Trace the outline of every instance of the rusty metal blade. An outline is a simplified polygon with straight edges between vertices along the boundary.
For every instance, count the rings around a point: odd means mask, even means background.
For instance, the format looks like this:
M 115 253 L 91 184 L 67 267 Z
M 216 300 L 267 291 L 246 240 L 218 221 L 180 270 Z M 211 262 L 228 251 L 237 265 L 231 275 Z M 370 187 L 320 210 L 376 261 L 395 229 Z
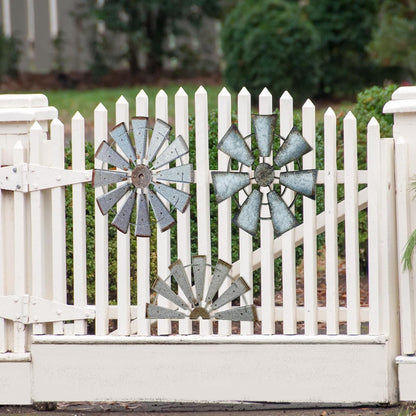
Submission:
M 127 179 L 127 172 L 122 171 L 110 170 L 98 169 L 94 169 L 92 176 L 92 185 L 94 188 L 111 184 L 117 183 L 123 181 Z
M 216 196 L 216 200 L 218 203 L 225 200 L 248 185 L 249 185 L 250 181 L 249 174 L 245 172 L 223 172 L 211 172 L 213 187 L 214 192 Z
M 154 126 L 151 139 L 149 146 L 147 158 L 149 163 L 153 161 L 160 149 L 164 142 L 168 137 L 171 129 L 170 125 L 159 119 L 157 119 Z
M 192 270 L 195 284 L 196 298 L 199 304 L 202 301 L 203 297 L 204 288 L 206 271 L 206 256 L 202 255 L 197 256 L 192 256 Z
M 316 184 L 317 176 L 317 170 L 303 170 L 299 171 L 281 172 L 279 180 L 280 184 L 293 190 L 294 191 L 312 199 L 315 199 Z
M 186 154 L 189 150 L 187 145 L 183 138 L 179 135 L 156 159 L 153 164 L 153 169 L 157 169 L 173 161 Z
M 155 174 L 154 177 L 157 180 L 162 180 L 170 182 L 192 183 L 194 179 L 194 175 L 192 163 L 183 165 L 163 170 Z
M 154 291 L 168 300 L 169 300 L 181 308 L 185 310 L 190 310 L 190 306 L 183 299 L 173 292 L 169 285 L 161 279 L 157 278 L 152 288 Z
M 179 311 L 173 310 L 167 308 L 152 304 L 147 303 L 146 306 L 146 318 L 151 319 L 183 319 L 187 317 L 188 316 Z
M 267 194 L 270 209 L 271 217 L 274 229 L 278 237 L 291 229 L 295 227 L 299 224 L 294 215 L 283 200 L 277 193 L 276 191 L 272 191 Z
M 256 114 L 252 116 L 253 122 L 254 131 L 260 156 L 264 157 L 268 157 L 271 152 L 277 118 L 277 114 L 263 115 Z
M 214 297 L 217 293 L 222 284 L 229 273 L 232 267 L 232 265 L 223 261 L 223 260 L 219 259 L 215 267 L 207 293 L 205 300 L 207 303 L 211 303 Z
M 279 149 L 274 159 L 274 161 L 278 168 L 285 166 L 286 164 L 299 158 L 305 154 L 312 150 L 312 148 L 307 142 L 301 134 L 299 130 L 294 126 L 285 140 Z
M 219 143 L 217 147 L 232 158 L 247 166 L 251 166 L 255 159 L 250 150 L 236 126 L 232 124 Z
M 211 308 L 214 310 L 219 308 L 224 305 L 236 299 L 245 293 L 250 290 L 250 288 L 243 278 L 239 277 L 238 279 L 234 281 L 226 291 L 218 297 L 216 301 L 212 304 Z
M 97 203 L 100 210 L 103 215 L 106 215 L 113 206 L 129 191 L 130 187 L 130 183 L 125 183 L 109 192 L 101 195 L 102 196 L 97 197 Z
M 260 217 L 260 210 L 261 206 L 262 196 L 261 192 L 254 188 L 252 192 L 244 202 L 239 211 L 233 218 L 233 223 L 245 231 L 253 236 L 257 233 L 257 230 Z
M 98 148 L 95 155 L 95 158 L 111 165 L 119 168 L 125 170 L 129 169 L 129 163 L 116 151 L 105 141 L 103 141 Z
M 135 229 L 135 235 L 138 237 L 151 237 L 151 230 L 149 216 L 148 204 L 146 198 L 144 194 L 140 194 L 137 206 L 136 220 Z
M 188 300 L 192 305 L 196 304 L 196 300 L 193 293 L 188 277 L 181 261 L 182 260 L 178 260 L 169 266 L 171 274 L 181 289 Z
M 247 305 L 249 306 L 235 307 L 231 308 L 231 309 L 215 313 L 213 318 L 220 320 L 243 321 L 256 321 L 257 319 L 256 308 L 252 305 Z
M 127 128 L 124 122 L 122 122 L 115 126 L 110 132 L 111 136 L 123 152 L 128 158 L 130 160 L 135 164 L 136 162 L 136 153 L 130 139 Z
M 148 117 L 132 117 L 132 128 L 135 141 L 136 153 L 137 158 L 143 159 L 146 155 L 148 123 Z
M 180 190 L 161 183 L 155 184 L 153 189 L 161 195 L 174 207 L 183 213 L 188 206 L 191 198 L 190 194 L 187 193 Z
M 171 215 L 169 211 L 155 193 L 149 190 L 149 200 L 159 226 L 160 230 L 163 232 L 170 228 L 175 224 L 175 220 Z
M 113 220 L 112 223 L 118 230 L 125 234 L 127 232 L 130 222 L 131 213 L 132 213 L 136 199 L 136 191 L 134 188 L 129 195 L 126 201 Z

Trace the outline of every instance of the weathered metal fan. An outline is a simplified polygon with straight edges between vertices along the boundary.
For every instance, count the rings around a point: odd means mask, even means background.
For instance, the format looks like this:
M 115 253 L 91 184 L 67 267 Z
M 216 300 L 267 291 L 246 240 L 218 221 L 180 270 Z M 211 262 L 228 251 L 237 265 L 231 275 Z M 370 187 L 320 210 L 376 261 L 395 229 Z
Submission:
M 150 237 L 151 233 L 148 204 L 149 201 L 161 231 L 165 231 L 174 225 L 175 221 L 170 212 L 159 198 L 158 194 L 168 201 L 172 207 L 182 212 L 186 210 L 190 200 L 190 195 L 182 190 L 171 187 L 169 183 L 193 183 L 193 164 L 182 164 L 169 169 L 169 163 L 178 160 L 189 151 L 188 147 L 182 137 L 178 136 L 161 152 L 162 146 L 169 138 L 171 126 L 159 119 L 156 120 L 148 148 L 147 149 L 148 117 L 135 117 L 131 119 L 135 146 L 132 142 L 125 123 L 118 124 L 110 131 L 110 135 L 128 160 L 104 140 L 94 154 L 97 159 L 119 169 L 94 169 L 92 183 L 94 187 L 98 187 L 118 183 L 122 183 L 109 192 L 105 193 L 97 198 L 97 203 L 104 216 L 128 193 L 127 199 L 112 221 L 112 225 L 125 234 L 128 228 L 135 203 L 137 198 L 137 208 L 135 228 L 135 236 Z
M 275 167 L 265 162 L 265 158 L 271 155 L 275 127 L 278 115 L 253 115 L 253 123 L 259 157 L 259 163 L 255 164 L 256 160 L 253 151 L 249 148 L 237 127 L 233 123 L 219 143 L 218 148 L 231 158 L 240 162 L 240 171 L 232 171 L 230 162 L 227 171 L 212 172 L 212 180 L 217 202 L 221 202 L 236 194 L 241 190 L 245 191 L 247 197 L 234 217 L 233 222 L 239 227 L 254 236 L 257 231 L 258 224 L 261 219 L 271 219 L 275 232 L 279 236 L 298 225 L 299 223 L 290 209 L 298 193 L 315 200 L 317 169 L 307 170 L 289 171 L 286 167 L 289 163 L 298 159 L 312 150 L 297 128 L 293 127 L 286 139 L 282 138 L 283 142 L 274 158 Z M 284 201 L 282 197 L 286 187 L 296 192 L 295 197 L 288 206 Z M 270 217 L 261 217 L 261 208 L 264 204 L 269 206 Z M 249 172 L 243 172 L 241 166 L 254 167 L 254 177 L 250 178 Z M 286 171 L 280 171 L 280 175 L 276 176 L 276 169 L 286 168 Z M 275 187 L 278 183 L 284 191 L 279 193 Z M 244 189 L 251 184 L 255 185 L 251 191 Z M 267 203 L 262 203 L 264 192 L 267 196 Z
M 209 286 L 204 298 L 204 288 L 206 284 L 207 267 L 212 267 L 206 263 L 206 256 L 192 256 L 192 272 L 194 285 L 192 287 L 185 269 L 180 259 L 169 266 L 170 273 L 185 297 L 178 296 L 163 279 L 158 278 L 152 288 L 158 295 L 167 299 L 175 305 L 173 309 L 160 306 L 151 303 L 147 303 L 146 317 L 152 319 L 182 319 L 186 318 L 195 319 L 208 319 L 242 321 L 257 321 L 255 305 L 251 305 L 235 307 L 219 311 L 218 309 L 243 295 L 251 289 L 241 276 L 233 280 L 230 286 L 219 296 L 218 292 L 227 277 L 231 279 L 229 273 L 232 266 L 219 259 L 214 269 Z

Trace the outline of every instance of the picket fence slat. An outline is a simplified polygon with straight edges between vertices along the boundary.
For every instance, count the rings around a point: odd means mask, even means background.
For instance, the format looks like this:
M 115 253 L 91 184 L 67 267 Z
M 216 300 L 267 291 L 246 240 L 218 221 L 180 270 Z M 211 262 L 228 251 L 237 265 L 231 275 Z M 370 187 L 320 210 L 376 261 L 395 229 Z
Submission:
M 231 251 L 231 199 L 227 199 L 218 205 L 218 230 L 221 230 L 221 237 L 218 241 L 218 258 L 228 263 L 232 264 Z M 231 125 L 231 95 L 224 86 L 218 96 L 218 141 L 220 141 Z M 231 321 L 219 321 L 218 326 L 218 335 L 231 335 Z M 222 152 L 218 152 L 218 170 L 223 171 L 227 171 L 228 159 L 226 154 Z M 231 284 L 230 280 L 227 278 L 218 293 L 222 294 Z M 227 303 L 222 309 L 228 309 L 231 305 L 231 303 Z
M 147 336 L 150 335 L 150 320 L 146 319 L 146 303 L 150 303 L 150 260 L 151 256 L 150 247 L 150 238 L 144 237 L 137 237 L 137 335 Z M 144 90 L 141 90 L 136 97 L 136 116 L 148 117 L 149 113 L 148 108 L 148 97 Z
M 103 216 L 96 202 L 94 205 L 95 231 L 95 298 L 96 308 L 95 331 L 96 335 L 107 335 L 109 331 L 108 304 L 109 299 L 108 254 L 108 215 Z M 101 102 L 94 110 L 94 147 L 96 151 L 102 141 L 107 141 L 108 128 L 107 124 L 108 114 L 107 110 Z M 100 186 L 95 189 L 95 199 L 103 194 L 103 190 Z M 96 158 L 93 167 L 106 169 L 106 164 L 102 165 Z
M 326 292 L 327 322 L 327 334 L 336 336 L 339 332 L 339 319 L 338 268 L 337 222 L 337 179 L 336 175 L 337 167 L 336 157 L 337 153 L 336 122 L 336 115 L 332 109 L 329 107 L 324 116 L 324 140 L 325 148 L 324 152 L 325 166 L 325 238 Z
M 3 222 L 3 192 L 0 188 L 0 296 L 5 296 L 6 282 L 5 269 L 4 254 L 5 244 L 4 246 L 5 235 L 4 231 Z M 0 353 L 3 353 L 7 351 L 6 332 L 6 322 L 4 318 L 0 318 Z M 3 152 L 0 147 L 0 169 L 2 166 L 2 156 Z
M 72 188 L 73 202 L 73 260 L 74 302 L 74 306 L 85 307 L 87 304 L 87 263 L 86 252 L 87 248 L 86 235 L 86 205 L 85 186 L 82 182 L 81 184 L 74 184 Z M 75 170 L 85 170 L 85 121 L 81 114 L 77 112 L 72 119 L 72 168 Z M 74 323 L 74 330 L 75 334 L 82 335 L 87 333 L 87 324 L 86 320 L 76 320 Z
M 304 248 L 304 296 L 305 318 L 305 335 L 312 336 L 317 334 L 317 253 L 316 230 L 316 201 L 303 196 L 303 210 Z M 315 140 L 315 105 L 308 99 L 302 107 L 302 132 L 304 137 L 314 150 L 303 156 L 303 169 L 315 169 L 316 165 Z
M 239 229 L 239 256 L 241 263 L 240 270 L 240 274 L 246 281 L 249 287 L 253 289 L 252 250 L 253 244 L 253 239 L 251 235 L 243 230 Z M 243 137 L 245 137 L 251 134 L 251 96 L 248 90 L 244 86 L 238 95 L 238 127 Z M 240 335 L 250 335 L 254 333 L 254 326 L 252 322 L 245 321 L 240 323 Z M 253 303 L 253 290 L 243 295 L 240 300 L 241 305 Z M 239 201 L 240 205 L 244 202 L 247 197 L 243 190 L 239 192 Z M 243 166 L 241 171 L 246 171 L 250 174 L 251 169 L 247 167 Z M 247 138 L 246 144 L 251 147 L 251 138 Z M 247 188 L 247 192 L 251 192 L 251 186 Z
M 347 321 L 347 333 L 350 335 L 357 335 L 361 333 L 361 324 L 359 315 L 360 301 L 360 278 L 359 255 L 358 222 L 358 191 L 357 168 L 357 125 L 355 117 L 350 111 L 344 119 L 344 148 L 345 194 L 345 238 L 346 272 L 347 298 L 347 308 L 348 312 Z
M 65 191 L 64 187 L 59 187 L 51 189 L 51 194 L 52 236 L 52 265 L 53 287 L 53 297 L 55 301 L 66 303 L 66 252 L 65 197 Z M 51 140 L 52 162 L 54 167 L 64 168 L 64 127 L 61 121 L 54 119 L 51 123 Z M 64 326 L 63 321 L 58 321 L 53 324 L 54 330 L 54 334 L 64 334 Z
M 118 325 L 117 329 L 119 335 L 130 335 L 130 227 L 129 225 L 125 235 L 121 231 L 117 231 L 117 294 L 118 316 Z M 122 96 L 116 101 L 116 124 L 124 122 L 127 128 L 129 128 L 129 104 L 125 98 Z M 117 211 L 121 210 L 128 196 L 128 194 L 117 203 Z M 124 155 L 118 144 L 116 148 L 119 153 Z
M 282 236 L 282 275 L 283 307 L 284 312 L 283 323 L 283 334 L 297 334 L 296 309 L 296 264 L 295 241 L 294 231 L 292 228 Z M 280 98 L 280 136 L 286 138 L 293 126 L 293 99 L 286 90 Z M 286 187 L 283 199 L 288 206 L 292 203 L 294 196 L 294 192 Z M 291 172 L 294 168 L 294 163 L 292 162 L 285 166 Z M 292 210 L 294 213 L 294 206 Z

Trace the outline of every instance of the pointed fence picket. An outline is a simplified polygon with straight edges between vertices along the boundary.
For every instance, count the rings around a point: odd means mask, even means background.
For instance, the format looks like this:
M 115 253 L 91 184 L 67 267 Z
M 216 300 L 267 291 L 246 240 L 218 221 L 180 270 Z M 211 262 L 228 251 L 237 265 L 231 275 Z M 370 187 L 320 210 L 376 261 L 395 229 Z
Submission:
M 4 244 L 5 236 L 4 230 L 2 218 L 3 218 L 3 192 L 0 188 L 0 296 L 6 296 L 6 283 L 5 268 L 4 255 L 5 255 L 4 248 Z M 6 328 L 6 320 L 0 317 L 0 353 L 4 353 L 7 351 Z M 0 169 L 2 166 L 2 151 L 0 148 Z

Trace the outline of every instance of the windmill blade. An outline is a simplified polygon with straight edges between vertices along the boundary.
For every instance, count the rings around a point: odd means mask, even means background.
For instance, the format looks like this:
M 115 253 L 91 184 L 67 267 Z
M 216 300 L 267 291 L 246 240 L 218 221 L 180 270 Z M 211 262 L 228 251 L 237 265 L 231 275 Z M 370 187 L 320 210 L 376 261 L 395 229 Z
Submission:
M 192 305 L 196 304 L 196 300 L 192 291 L 191 285 L 185 270 L 181 261 L 182 260 L 178 260 L 169 266 L 171 274 L 181 289 L 188 300 Z
M 256 321 L 257 319 L 256 308 L 252 305 L 247 305 L 249 306 L 235 307 L 231 308 L 231 309 L 215 313 L 214 318 L 219 320 L 242 321 Z
M 146 318 L 151 319 L 183 319 L 187 317 L 188 316 L 179 311 L 173 310 L 167 308 L 152 304 L 147 303 L 146 306 Z
M 112 224 L 120 231 L 125 234 L 126 234 L 130 223 L 130 219 L 134 206 L 136 198 L 136 191 L 134 188 L 131 192 L 123 206 L 118 212 L 114 219 L 113 218 Z
M 155 193 L 149 190 L 149 199 L 152 209 L 154 213 L 160 229 L 163 232 L 170 228 L 175 224 L 175 220 L 171 215 L 169 211 Z
M 282 235 L 289 230 L 295 227 L 299 224 L 295 217 L 282 198 L 278 195 L 276 191 L 272 191 L 267 194 L 267 196 L 270 208 L 271 217 L 274 229 L 278 236 Z
M 153 160 L 159 151 L 164 142 L 168 137 L 171 129 L 170 125 L 159 119 L 157 119 L 155 123 L 151 139 L 149 146 L 147 158 L 149 163 Z
M 230 127 L 221 140 L 217 147 L 232 158 L 247 166 L 251 166 L 255 159 L 249 148 L 243 138 L 241 134 L 235 125 L 232 123 Z
M 135 141 L 136 153 L 136 157 L 141 159 L 145 158 L 146 154 L 147 135 L 148 125 L 148 117 L 137 117 L 132 117 L 132 128 Z
M 155 282 L 152 288 L 154 291 L 168 300 L 172 302 L 178 306 L 182 309 L 186 310 L 190 310 L 190 306 L 180 297 L 174 293 L 168 284 L 158 277 Z
M 227 263 L 220 259 L 219 259 L 215 267 L 207 294 L 205 300 L 207 303 L 211 303 L 214 297 L 217 293 L 220 287 L 229 273 L 233 265 Z
M 122 122 L 115 126 L 110 132 L 111 136 L 123 152 L 128 158 L 128 159 L 132 161 L 135 166 L 136 162 L 136 153 L 132 144 L 129 136 L 128 131 L 124 122 Z
M 312 199 L 315 199 L 316 184 L 317 176 L 317 170 L 311 169 L 312 170 L 293 171 L 285 172 L 281 172 L 279 181 L 281 185 L 289 188 L 294 191 Z
M 130 183 L 125 183 L 109 192 L 101 195 L 102 196 L 97 197 L 97 203 L 100 210 L 103 215 L 106 215 L 113 206 L 129 191 L 130 187 Z
M 203 297 L 205 279 L 206 271 L 206 256 L 202 255 L 197 256 L 192 256 L 192 268 L 195 285 L 196 297 L 199 304 L 202 301 Z
M 153 189 L 161 195 L 174 207 L 183 213 L 188 206 L 191 198 L 190 194 L 175 188 L 169 186 L 162 183 L 155 184 Z
M 186 154 L 189 150 L 187 145 L 183 138 L 179 135 L 162 153 L 158 156 L 153 164 L 153 169 L 157 169 L 173 161 Z
M 285 166 L 286 164 L 299 158 L 305 154 L 312 150 L 312 148 L 307 142 L 301 134 L 299 130 L 294 126 L 290 132 L 286 139 L 279 149 L 274 159 L 274 161 L 278 168 Z
M 231 302 L 250 290 L 250 288 L 243 278 L 240 277 L 236 280 L 235 280 L 225 292 L 217 298 L 217 300 L 212 304 L 211 309 L 215 310 L 228 303 Z
M 151 237 L 151 230 L 149 216 L 148 204 L 145 195 L 141 193 L 139 196 L 139 201 L 138 201 L 136 217 L 135 234 L 138 237 Z
M 117 183 L 123 181 L 127 179 L 127 172 L 122 171 L 110 170 L 98 169 L 94 169 L 92 176 L 92 185 L 94 188 L 111 184 Z
M 214 192 L 216 196 L 216 201 L 219 203 L 225 200 L 233 195 L 245 187 L 250 184 L 250 178 L 248 172 L 223 172 L 211 172 L 213 186 Z
M 260 217 L 260 212 L 262 197 L 262 193 L 254 188 L 252 192 L 244 202 L 239 211 L 234 217 L 232 221 L 237 226 L 253 236 L 256 234 L 259 221 Z
M 155 174 L 154 177 L 157 180 L 161 180 L 171 182 L 192 183 L 194 180 L 194 175 L 193 168 L 192 164 L 186 164 L 179 166 L 168 169 L 163 170 Z
M 95 158 L 111 165 L 119 168 L 125 170 L 129 169 L 129 163 L 116 151 L 105 141 L 103 141 L 98 148 L 95 155 Z
M 260 156 L 265 157 L 270 156 L 274 136 L 275 128 L 277 120 L 277 114 L 263 115 L 256 114 L 252 116 L 253 122 L 254 131 Z

